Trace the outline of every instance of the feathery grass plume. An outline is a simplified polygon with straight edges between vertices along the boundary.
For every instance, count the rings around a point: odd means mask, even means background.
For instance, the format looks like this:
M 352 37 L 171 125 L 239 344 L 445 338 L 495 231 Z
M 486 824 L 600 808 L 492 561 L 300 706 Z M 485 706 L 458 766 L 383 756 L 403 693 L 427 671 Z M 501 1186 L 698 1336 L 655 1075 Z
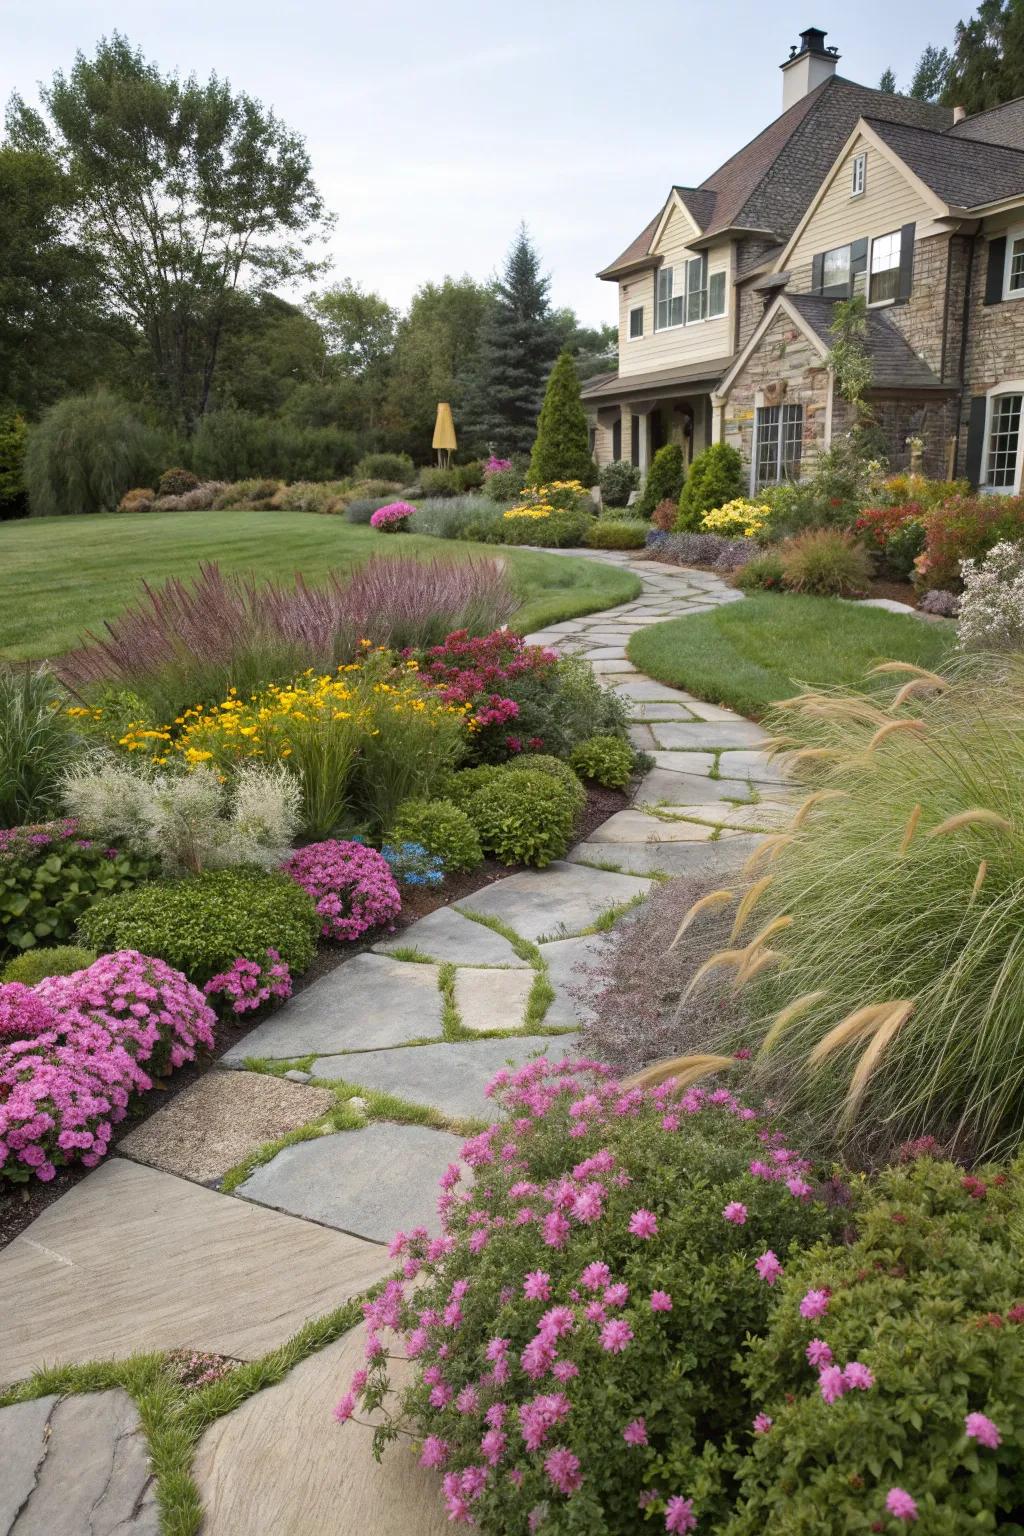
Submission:
M 743 876 L 751 875 L 762 862 L 771 860 L 780 849 L 794 840 L 792 834 L 782 832 L 765 835 L 758 846 L 754 848 L 743 864 L 742 869 Z
M 713 971 L 730 965 L 738 967 L 746 957 L 746 950 L 737 948 L 722 950 L 713 955 L 696 970 L 682 994 L 680 1001 L 683 1002 L 693 993 L 704 977 Z
M 874 1031 L 883 1020 L 887 1018 L 893 1006 L 892 1001 L 863 1006 L 848 1015 L 835 1026 L 829 1032 L 811 1051 L 807 1058 L 807 1065 L 812 1068 L 817 1066 L 830 1054 Z
M 711 892 L 701 898 L 692 905 L 685 915 L 668 949 L 674 950 L 684 934 L 701 913 L 708 910 L 715 910 L 735 900 L 735 892 L 723 888 Z
M 886 715 L 874 704 L 866 700 L 839 695 L 822 695 L 804 705 L 802 713 L 808 717 L 826 720 L 848 720 L 879 726 L 886 722 Z
M 892 700 L 889 706 L 890 712 L 894 712 L 901 707 L 909 698 L 916 698 L 919 694 L 933 692 L 937 684 L 930 678 L 922 678 L 918 677 L 909 681 L 901 687 Z
M 760 749 L 770 759 L 799 744 L 795 739 L 785 735 L 777 735 L 761 743 Z
M 798 830 L 805 822 L 813 809 L 817 806 L 828 801 L 840 798 L 848 798 L 847 791 L 836 789 L 820 789 L 809 794 L 798 808 L 789 825 L 791 831 Z
M 628 1079 L 630 1086 L 652 1087 L 673 1078 L 675 1091 L 683 1091 L 704 1076 L 733 1067 L 735 1063 L 735 1057 L 711 1054 L 685 1056 L 654 1064 Z
M 1013 830 L 1012 823 L 992 810 L 976 807 L 952 815 L 928 832 L 928 837 L 933 838 L 957 831 L 968 826 L 983 826 L 998 831 L 1008 833 Z
M 805 994 L 789 1004 L 777 1014 L 761 1045 L 759 1052 L 760 1057 L 767 1056 L 788 1027 L 805 1013 L 827 997 L 827 991 L 819 989 Z
M 913 1001 L 903 1001 L 892 1005 L 889 1011 L 877 1025 L 871 1039 L 865 1048 L 851 1079 L 843 1111 L 843 1118 L 848 1123 L 852 1121 L 862 1101 L 871 1077 L 893 1039 L 914 1011 L 915 1005 Z
M 760 897 L 772 882 L 773 876 L 769 874 L 762 876 L 751 884 L 739 902 L 729 937 L 731 943 L 736 941 L 747 919 L 756 905 Z
M 982 859 L 979 864 L 975 879 L 972 886 L 971 901 L 973 904 L 979 894 L 986 877 L 988 869 L 988 860 Z
M 906 854 L 913 840 L 921 818 L 922 807 L 919 802 L 913 807 L 907 820 L 899 846 L 899 852 L 901 856 Z
M 896 734 L 905 734 L 909 732 L 918 733 L 924 732 L 926 728 L 924 720 L 915 718 L 910 720 L 891 720 L 876 731 L 869 741 L 867 748 L 868 753 L 873 752 L 885 741 Z
M 738 969 L 729 989 L 736 994 L 744 986 L 763 971 L 780 962 L 784 957 L 780 951 L 760 948 L 745 959 Z
M 760 948 L 775 934 L 792 926 L 793 920 L 789 914 L 780 914 L 771 920 L 747 945 L 744 952 L 748 958 L 756 950 Z
M 910 675 L 918 679 L 925 680 L 937 689 L 946 689 L 949 685 L 949 680 L 941 675 L 912 663 L 905 661 L 888 661 L 869 668 L 868 677 L 896 674 Z
M 841 759 L 842 754 L 837 748 L 819 747 L 805 747 L 794 751 L 788 755 L 789 766 L 795 767 L 799 764 L 810 762 L 816 762 L 835 761 Z

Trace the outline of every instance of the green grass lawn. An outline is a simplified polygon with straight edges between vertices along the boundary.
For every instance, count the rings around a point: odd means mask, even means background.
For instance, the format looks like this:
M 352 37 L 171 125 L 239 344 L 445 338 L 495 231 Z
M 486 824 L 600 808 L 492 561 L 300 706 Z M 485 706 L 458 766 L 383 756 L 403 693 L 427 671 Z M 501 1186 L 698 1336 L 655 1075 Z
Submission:
M 375 553 L 445 559 L 500 556 L 509 562 L 514 587 L 525 601 L 513 624 L 522 634 L 559 620 L 609 607 L 637 596 L 641 585 L 636 577 L 598 562 L 519 550 L 486 548 L 411 535 L 387 539 L 368 527 L 351 525 L 338 518 L 291 512 L 202 511 L 158 514 L 65 517 L 0 523 L 0 660 L 55 656 L 75 645 L 85 630 L 114 617 L 139 594 L 142 580 L 155 584 L 194 573 L 201 561 L 216 561 L 223 567 L 288 581 L 298 571 L 312 581 L 333 569 L 346 569 Z
M 861 684 L 869 667 L 879 660 L 905 660 L 933 669 L 941 663 L 953 640 L 953 625 L 948 621 L 929 623 L 885 611 L 838 602 L 834 599 L 760 593 L 710 611 L 642 629 L 631 638 L 627 652 L 634 665 L 661 682 L 682 688 L 707 701 L 730 707 L 747 716 L 760 719 L 772 702 L 799 692 L 801 684 Z

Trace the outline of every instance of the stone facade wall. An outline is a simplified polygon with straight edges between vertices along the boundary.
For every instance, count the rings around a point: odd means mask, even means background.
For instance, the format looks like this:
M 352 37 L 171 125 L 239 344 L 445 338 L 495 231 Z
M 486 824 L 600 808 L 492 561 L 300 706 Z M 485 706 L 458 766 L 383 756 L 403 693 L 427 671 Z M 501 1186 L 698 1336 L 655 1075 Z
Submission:
M 904 471 L 910 468 L 911 453 L 906 441 L 910 437 L 920 437 L 923 442 L 923 470 L 929 477 L 946 478 L 949 439 L 956 434 L 959 411 L 959 396 L 937 399 L 923 395 L 898 399 L 885 398 L 872 400 L 870 406 L 877 427 L 884 437 L 884 454 L 892 471 Z M 833 415 L 833 435 L 845 430 Z
M 802 463 L 808 468 L 826 445 L 832 380 L 819 352 L 786 314 L 780 312 L 770 324 L 755 352 L 751 355 L 733 383 L 723 414 L 723 440 L 739 450 L 747 468 L 751 462 L 756 406 L 765 403 L 763 391 L 778 390 L 778 398 L 772 395 L 771 403 L 803 405 L 803 442 Z
M 959 474 L 963 470 L 971 396 L 984 394 L 1005 381 L 1024 379 L 1024 299 L 1010 299 L 989 306 L 984 303 L 988 258 L 988 241 L 979 235 L 974 242 L 974 259 L 972 271 L 965 370 L 965 387 L 962 401 Z
M 894 304 L 885 310 L 886 317 L 900 330 L 917 355 L 923 359 L 937 376 L 942 377 L 945 363 L 947 270 L 950 258 L 950 237 L 945 234 L 915 241 L 913 285 L 909 299 L 905 304 Z M 953 361 L 954 373 L 958 362 L 958 355 Z

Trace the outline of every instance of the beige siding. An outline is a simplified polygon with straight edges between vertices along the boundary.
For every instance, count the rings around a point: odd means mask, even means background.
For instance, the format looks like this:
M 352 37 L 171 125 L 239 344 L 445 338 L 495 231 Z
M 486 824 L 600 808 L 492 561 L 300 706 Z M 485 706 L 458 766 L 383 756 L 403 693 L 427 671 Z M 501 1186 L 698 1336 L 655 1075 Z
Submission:
M 734 300 L 731 264 L 731 245 L 727 243 L 708 252 L 708 273 L 727 272 L 725 316 L 656 332 L 654 328 L 655 275 L 648 270 L 619 284 L 619 371 L 621 376 L 674 368 L 730 355 L 732 343 L 731 307 Z M 693 227 L 677 208 L 670 215 L 655 253 L 674 268 L 674 293 L 684 292 L 685 260 L 697 254 L 686 246 L 694 236 Z M 629 311 L 642 305 L 644 310 L 644 336 L 635 340 L 629 339 Z
M 858 138 L 851 147 L 785 263 L 792 276 L 788 287 L 791 292 L 810 292 L 813 256 L 860 238 L 883 235 L 913 221 L 920 227 L 931 223 L 933 211 L 909 180 L 875 147 Z M 867 154 L 865 193 L 858 198 L 851 197 L 853 157 L 861 151 Z

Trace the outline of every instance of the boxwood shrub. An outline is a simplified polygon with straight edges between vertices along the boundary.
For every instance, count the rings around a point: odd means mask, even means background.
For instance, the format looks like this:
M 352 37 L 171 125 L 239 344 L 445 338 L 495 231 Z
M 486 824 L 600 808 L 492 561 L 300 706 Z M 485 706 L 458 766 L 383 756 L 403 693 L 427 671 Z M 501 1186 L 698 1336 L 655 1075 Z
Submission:
M 478 833 L 467 814 L 449 799 L 412 799 L 401 804 L 389 835 L 392 842 L 398 844 L 407 843 L 420 844 L 429 854 L 441 857 L 446 871 L 460 872 L 474 869 L 484 860 Z
M 227 967 L 239 956 L 262 963 L 268 948 L 275 948 L 293 975 L 303 972 L 312 960 L 321 923 L 310 896 L 286 875 L 245 868 L 207 872 L 185 879 L 153 881 L 135 890 L 99 901 L 82 915 L 78 928 L 84 941 L 99 951 L 131 949 L 162 959 L 200 986 Z
M 95 952 L 80 946 L 68 945 L 62 946 L 37 947 L 15 956 L 0 974 L 0 982 L 18 982 L 31 987 L 43 980 L 51 977 L 71 975 L 90 966 L 97 957 Z
M 636 754 L 630 743 L 622 738 L 605 735 L 595 735 L 574 748 L 569 760 L 572 767 L 582 779 L 591 779 L 605 787 L 622 788 L 627 784 L 634 770 Z
M 493 782 L 478 790 L 470 799 L 466 809 L 479 834 L 484 851 L 505 864 L 525 864 L 543 867 L 564 855 L 568 848 L 578 811 L 578 801 L 572 790 L 548 773 L 530 768 L 525 762 L 519 771 L 499 770 Z

